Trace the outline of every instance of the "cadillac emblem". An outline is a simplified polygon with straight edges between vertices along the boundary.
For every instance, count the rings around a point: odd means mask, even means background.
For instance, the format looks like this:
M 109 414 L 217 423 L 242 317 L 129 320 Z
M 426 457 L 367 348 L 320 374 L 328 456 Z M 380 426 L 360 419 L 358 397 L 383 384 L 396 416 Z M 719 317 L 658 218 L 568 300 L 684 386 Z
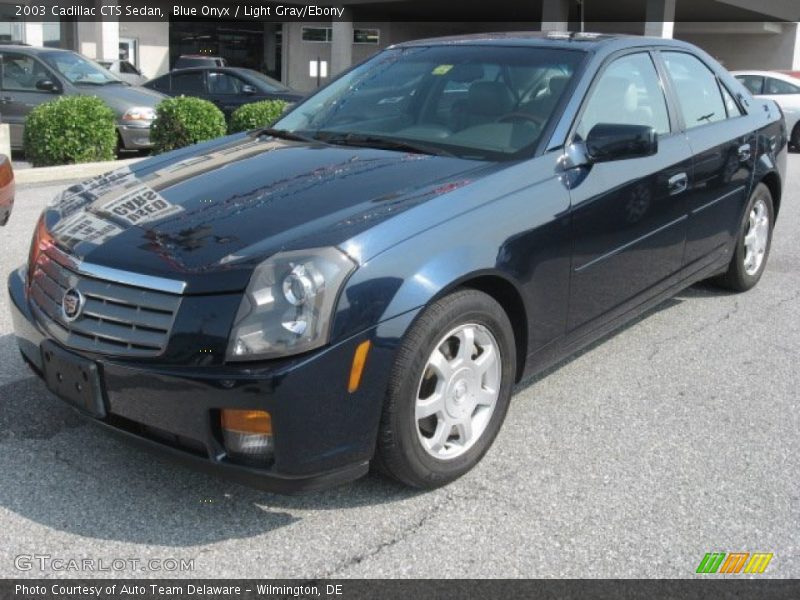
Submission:
M 64 293 L 62 300 L 62 312 L 64 317 L 67 322 L 75 321 L 81 314 L 85 300 L 83 295 L 76 288 L 69 288 Z

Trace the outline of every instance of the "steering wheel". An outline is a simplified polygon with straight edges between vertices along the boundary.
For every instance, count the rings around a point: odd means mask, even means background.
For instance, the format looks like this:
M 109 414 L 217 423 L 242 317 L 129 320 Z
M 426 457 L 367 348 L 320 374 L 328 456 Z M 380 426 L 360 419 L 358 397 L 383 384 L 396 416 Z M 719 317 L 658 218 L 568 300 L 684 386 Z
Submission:
M 516 120 L 526 120 L 532 122 L 541 128 L 545 124 L 545 119 L 536 115 L 527 112 L 519 111 L 508 113 L 498 118 L 495 122 L 501 123 Z

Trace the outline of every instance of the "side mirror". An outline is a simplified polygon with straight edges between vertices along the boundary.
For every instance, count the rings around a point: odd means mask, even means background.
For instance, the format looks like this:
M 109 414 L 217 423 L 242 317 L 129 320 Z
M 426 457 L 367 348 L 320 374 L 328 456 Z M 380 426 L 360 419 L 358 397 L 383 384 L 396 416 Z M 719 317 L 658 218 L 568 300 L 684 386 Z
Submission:
M 256 94 L 257 92 L 256 88 L 254 86 L 250 85 L 243 85 L 242 89 L 241 90 L 243 94 L 252 95 Z
M 658 137 L 655 129 L 649 126 L 607 123 L 601 123 L 594 126 L 587 135 L 586 146 L 588 157 L 594 162 L 604 162 L 650 156 L 656 154 L 658 149 Z
M 55 82 L 49 79 L 43 79 L 36 82 L 35 86 L 37 90 L 45 92 L 56 93 L 60 93 L 61 90 L 59 85 Z

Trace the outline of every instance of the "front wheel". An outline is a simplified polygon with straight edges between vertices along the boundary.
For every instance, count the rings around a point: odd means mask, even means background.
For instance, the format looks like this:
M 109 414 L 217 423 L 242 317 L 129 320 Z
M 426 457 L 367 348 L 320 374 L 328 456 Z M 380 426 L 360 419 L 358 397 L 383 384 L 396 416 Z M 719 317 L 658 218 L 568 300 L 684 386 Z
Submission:
M 460 290 L 428 306 L 407 333 L 399 349 L 391 377 L 380 426 L 375 465 L 389 475 L 411 486 L 422 488 L 434 488 L 455 480 L 477 464 L 494 441 L 507 412 L 516 370 L 516 353 L 512 326 L 503 308 L 490 296 L 475 290 Z
M 720 285 L 735 291 L 747 291 L 756 285 L 760 279 L 766 266 L 771 244 L 774 216 L 773 200 L 768 187 L 760 182 L 755 188 L 749 200 L 736 242 L 735 249 L 727 271 L 714 281 Z

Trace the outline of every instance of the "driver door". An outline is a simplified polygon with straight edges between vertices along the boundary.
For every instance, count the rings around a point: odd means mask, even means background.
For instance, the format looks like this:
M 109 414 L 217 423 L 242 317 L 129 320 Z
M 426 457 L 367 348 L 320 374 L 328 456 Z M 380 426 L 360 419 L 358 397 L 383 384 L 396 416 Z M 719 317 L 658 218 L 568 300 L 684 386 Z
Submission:
M 681 268 L 686 232 L 686 195 L 692 174 L 691 151 L 685 137 L 679 134 L 671 124 L 670 113 L 660 77 L 649 52 L 639 51 L 613 59 L 598 75 L 585 101 L 573 141 L 585 141 L 596 124 L 651 126 L 657 134 L 658 148 L 654 155 L 600 162 L 591 160 L 580 168 L 583 172 L 571 188 L 573 243 L 573 256 L 567 328 L 572 331 L 586 325 L 590 330 L 624 310 L 629 301 L 654 293 L 654 288 Z
M 56 92 L 38 90 L 36 86 L 37 82 L 48 79 L 54 82 L 59 82 L 48 68 L 33 57 L 24 54 L 12 52 L 1 52 L 0 57 L 0 114 L 3 122 L 9 124 L 11 143 L 11 148 L 20 149 L 23 145 L 24 124 L 28 115 L 33 108 L 56 97 Z

